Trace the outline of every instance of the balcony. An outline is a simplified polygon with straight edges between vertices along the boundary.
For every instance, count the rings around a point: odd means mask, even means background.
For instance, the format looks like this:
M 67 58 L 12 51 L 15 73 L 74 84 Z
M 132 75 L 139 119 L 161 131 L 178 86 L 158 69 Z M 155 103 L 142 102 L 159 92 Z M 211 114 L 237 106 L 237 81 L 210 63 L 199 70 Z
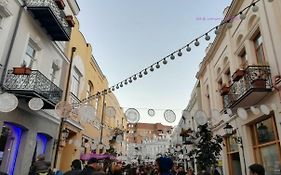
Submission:
M 44 105 L 43 109 L 54 109 L 55 105 L 61 100 L 63 91 L 52 82 L 40 72 L 37 70 L 32 70 L 30 74 L 24 74 L 20 75 L 14 74 L 12 70 L 9 70 L 4 83 L 3 88 L 7 91 L 13 93 L 17 96 L 23 97 L 29 99 L 36 97 L 42 98 L 43 102 L 44 100 Z
M 231 84 L 230 88 L 229 93 L 224 95 L 223 98 L 224 102 L 224 106 L 225 108 L 229 108 L 248 107 L 256 104 L 257 103 L 270 92 L 272 91 L 272 83 L 270 70 L 269 66 L 248 66 L 245 70 L 243 77 L 236 81 Z
M 54 41 L 69 41 L 71 32 L 71 27 L 66 20 L 66 16 L 63 10 L 61 10 L 57 3 L 53 0 L 26 0 L 27 9 L 33 14 L 34 18 L 38 20 L 43 28 L 44 28 Z

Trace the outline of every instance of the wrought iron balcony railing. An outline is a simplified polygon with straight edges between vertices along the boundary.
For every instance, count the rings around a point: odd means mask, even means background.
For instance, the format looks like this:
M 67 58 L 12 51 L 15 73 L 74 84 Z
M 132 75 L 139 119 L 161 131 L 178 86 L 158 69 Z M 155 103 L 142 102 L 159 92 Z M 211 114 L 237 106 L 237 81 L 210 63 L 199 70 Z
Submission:
M 269 66 L 249 66 L 245 69 L 245 73 L 243 77 L 239 80 L 235 82 L 233 82 L 227 94 L 223 96 L 224 103 L 224 107 L 227 108 L 232 108 L 237 105 L 244 99 L 248 102 L 244 102 L 247 103 L 257 103 L 254 101 L 252 101 L 252 99 L 256 99 L 258 98 L 246 99 L 245 98 L 254 92 L 262 93 L 263 92 L 270 92 L 272 89 L 272 84 L 270 68 Z M 255 97 L 259 96 L 255 94 Z
M 47 31 L 50 36 L 51 36 L 53 40 L 60 41 L 69 41 L 70 36 L 71 32 L 71 28 L 67 22 L 66 20 L 66 16 L 63 10 L 60 9 L 55 1 L 56 0 L 25 0 L 27 7 L 27 8 L 33 15 L 41 24 Z
M 3 87 L 8 91 L 13 92 L 20 95 L 25 95 L 28 97 L 38 97 L 42 98 L 45 102 L 46 104 L 46 102 L 49 104 L 44 105 L 44 108 L 54 108 L 57 103 L 61 100 L 63 91 L 52 82 L 39 71 L 37 70 L 32 70 L 30 75 L 15 75 L 12 70 L 9 70 L 4 83 Z

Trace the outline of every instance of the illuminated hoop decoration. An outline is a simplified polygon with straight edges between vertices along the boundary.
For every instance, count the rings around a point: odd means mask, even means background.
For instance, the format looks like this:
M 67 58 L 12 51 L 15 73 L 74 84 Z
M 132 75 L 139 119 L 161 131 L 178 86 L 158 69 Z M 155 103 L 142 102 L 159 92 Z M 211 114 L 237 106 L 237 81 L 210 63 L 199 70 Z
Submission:
M 116 111 L 114 107 L 110 106 L 109 106 L 107 107 L 106 108 L 106 115 L 109 117 L 114 118 L 116 114 Z
M 6 93 L 0 94 L 0 112 L 10 112 L 16 109 L 18 105 L 18 99 L 14 94 L 8 93 L 4 92 Z
M 63 118 L 65 118 L 69 117 L 72 110 L 72 108 L 71 104 L 66 101 L 62 101 L 58 103 L 55 107 L 55 113 L 59 116 Z
M 168 109 L 169 110 L 165 110 L 164 114 L 164 118 L 167 122 L 172 123 L 176 120 L 176 116 L 174 112 L 173 111 Z
M 140 115 L 138 111 L 134 108 L 130 108 L 126 110 L 125 114 L 126 118 L 129 123 L 137 123 L 140 119 Z
M 194 117 L 197 124 L 198 125 L 205 125 L 207 122 L 207 118 L 205 112 L 199 110 L 195 113 L 195 117 Z
M 250 107 L 250 108 L 253 114 L 255 115 L 259 115 L 260 114 L 260 110 L 257 108 L 253 106 Z
M 241 107 L 237 109 L 237 113 L 239 117 L 243 120 L 246 120 L 248 118 L 248 114 L 246 110 L 243 108 Z
M 149 109 L 148 111 L 148 115 L 152 117 L 156 114 L 155 113 L 154 109 Z
M 94 107 L 89 105 L 85 105 L 81 106 L 78 110 L 78 114 L 82 123 L 86 123 L 86 122 L 94 120 L 96 117 L 96 111 Z
M 270 113 L 270 109 L 265 105 L 261 105 L 260 108 L 261 112 L 266 115 L 269 115 Z
M 43 108 L 44 104 L 43 100 L 40 98 L 35 97 L 31 99 L 30 100 L 28 104 L 29 108 L 35 111 L 37 111 Z

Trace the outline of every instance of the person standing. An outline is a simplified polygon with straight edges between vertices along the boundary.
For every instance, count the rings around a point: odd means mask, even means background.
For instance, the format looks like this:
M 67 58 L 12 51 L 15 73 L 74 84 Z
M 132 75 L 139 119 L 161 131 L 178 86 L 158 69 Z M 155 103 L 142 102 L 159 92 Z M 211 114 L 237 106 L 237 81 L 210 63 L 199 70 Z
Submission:
M 50 174 L 51 171 L 50 170 L 51 163 L 50 162 L 45 160 L 45 156 L 43 154 L 39 154 L 41 155 L 38 155 L 37 159 L 32 165 L 30 169 L 30 173 L 28 174 L 36 175 L 41 173 L 42 174 Z
M 79 159 L 75 159 L 74 161 L 73 159 L 71 166 L 71 170 L 66 172 L 64 175 L 80 175 L 80 174 L 82 171 L 82 164 L 80 160 Z

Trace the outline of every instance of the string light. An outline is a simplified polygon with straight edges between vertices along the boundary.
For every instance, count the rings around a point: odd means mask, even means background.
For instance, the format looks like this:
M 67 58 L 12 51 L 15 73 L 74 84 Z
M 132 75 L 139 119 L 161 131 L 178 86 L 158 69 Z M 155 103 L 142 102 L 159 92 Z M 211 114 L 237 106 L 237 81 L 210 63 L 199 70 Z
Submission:
M 208 41 L 210 40 L 209 32 L 213 31 L 214 29 L 214 32 L 217 36 L 219 33 L 220 27 L 226 24 L 227 29 L 228 28 L 232 27 L 232 21 L 230 20 L 226 20 L 228 21 L 223 20 L 220 24 L 212 28 L 207 32 L 193 40 L 185 46 L 180 49 L 178 49 L 177 54 L 178 56 L 182 56 L 182 54 L 181 50 L 185 48 L 187 52 L 190 52 L 191 50 L 190 44 L 194 42 L 195 47 L 200 45 L 199 39 L 205 36 L 205 40 Z M 152 72 L 154 71 L 154 67 L 152 66 L 156 65 L 156 68 L 160 68 L 159 62 L 163 61 L 163 64 L 167 64 L 167 62 L 166 58 L 168 57 L 172 60 L 176 59 L 175 58 L 174 53 L 176 53 L 176 51 L 174 51 L 174 52 L 167 56 L 163 58 L 157 62 L 151 65 L 151 66 L 144 69 L 138 73 L 140 78 L 144 75 L 146 75 L 148 74 L 147 69 L 148 69 Z M 253 12 L 257 12 L 259 8 L 258 7 L 256 4 L 261 0 L 257 0 L 253 2 L 248 6 L 246 7 L 245 8 L 235 15 L 234 14 L 233 19 L 238 16 L 240 16 L 240 19 L 243 20 L 246 18 L 246 14 L 244 13 L 243 12 L 251 7 Z M 100 95 L 99 91 L 98 93 L 89 97 L 85 99 L 81 100 L 81 103 L 88 101 L 100 96 Z M 131 78 L 133 77 L 134 80 L 137 80 L 137 74 L 133 75 L 135 76 L 130 77 L 128 81 L 130 83 L 132 83 L 132 79 Z M 111 90 L 113 91 L 115 90 L 114 86 L 117 89 L 119 89 L 119 82 L 117 85 L 113 86 L 112 86 Z M 128 84 L 126 79 L 124 83 L 126 85 Z M 120 87 L 123 87 L 122 81 L 120 85 Z M 268 0 L 268 2 L 273 2 L 273 0 Z M 142 76 L 142 71 L 144 71 L 143 74 Z

